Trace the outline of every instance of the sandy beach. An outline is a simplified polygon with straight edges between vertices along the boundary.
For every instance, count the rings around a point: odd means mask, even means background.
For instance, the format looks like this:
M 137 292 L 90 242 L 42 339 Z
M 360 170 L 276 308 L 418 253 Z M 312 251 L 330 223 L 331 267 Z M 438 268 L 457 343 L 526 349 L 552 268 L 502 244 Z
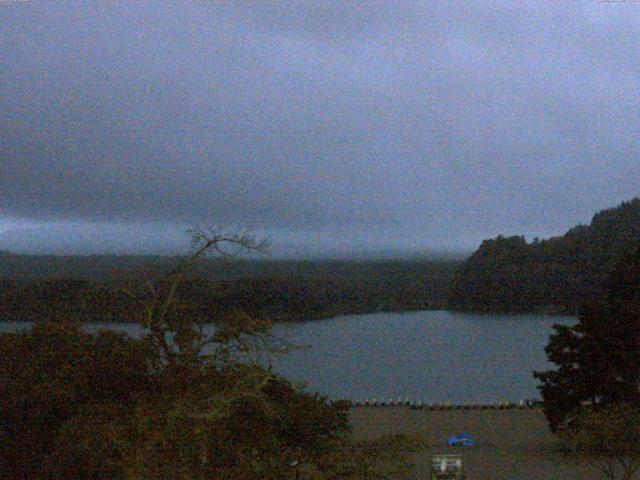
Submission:
M 541 409 L 521 410 L 462 410 L 440 411 L 417 410 L 406 407 L 357 407 L 352 409 L 351 418 L 355 435 L 360 438 L 369 438 L 385 434 L 421 432 L 434 447 L 416 455 L 416 478 L 429 479 L 431 453 L 462 453 L 468 480 L 553 480 L 596 479 L 601 478 L 598 472 L 586 465 L 577 465 L 558 451 L 556 439 L 549 431 Z M 477 444 L 473 447 L 451 448 L 446 446 L 446 438 L 464 431 L 472 435 Z

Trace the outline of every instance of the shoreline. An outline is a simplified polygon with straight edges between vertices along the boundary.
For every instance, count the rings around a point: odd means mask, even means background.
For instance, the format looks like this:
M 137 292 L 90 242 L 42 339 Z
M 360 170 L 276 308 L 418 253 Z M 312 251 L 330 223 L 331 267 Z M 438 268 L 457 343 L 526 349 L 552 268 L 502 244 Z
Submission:
M 477 402 L 454 403 L 448 402 L 425 402 L 406 399 L 390 400 L 387 401 L 383 400 L 378 401 L 377 399 L 358 401 L 349 400 L 352 408 L 368 408 L 391 407 L 405 407 L 411 410 L 439 411 L 450 410 L 511 410 L 515 409 L 522 410 L 528 410 L 540 407 L 542 404 L 542 400 L 529 398 L 516 401 L 501 401 L 485 403 Z
M 441 308 L 434 308 L 430 309 L 388 310 L 364 311 L 351 313 L 341 313 L 327 317 L 307 318 L 296 320 L 287 317 L 283 317 L 272 320 L 272 324 L 281 324 L 283 325 L 325 321 L 337 319 L 342 317 L 378 315 L 389 314 L 408 315 L 423 312 L 444 312 L 463 315 L 472 315 L 482 317 L 497 316 L 520 317 L 530 316 L 574 318 L 578 315 L 567 313 L 533 312 L 519 312 L 515 313 L 499 312 L 473 311 L 469 311 Z M 88 319 L 79 322 L 83 324 L 88 323 L 94 323 L 120 325 L 142 325 L 138 323 L 123 321 L 115 321 L 107 319 Z M 27 319 L 23 317 L 19 318 L 2 318 L 0 313 L 0 322 L 27 323 L 34 323 L 39 320 Z

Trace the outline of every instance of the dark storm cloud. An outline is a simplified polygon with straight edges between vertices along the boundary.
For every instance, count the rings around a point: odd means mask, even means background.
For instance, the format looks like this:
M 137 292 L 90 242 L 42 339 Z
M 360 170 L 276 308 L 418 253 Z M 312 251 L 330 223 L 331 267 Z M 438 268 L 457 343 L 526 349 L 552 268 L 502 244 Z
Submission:
M 640 5 L 603 3 L 598 1 L 532 2 L 46 2 L 0 2 L 0 192 L 0 216 L 22 222 L 125 222 L 187 224 L 212 216 L 221 224 L 258 226 L 288 237 L 294 243 L 323 243 L 318 237 L 343 235 L 341 242 L 412 245 L 467 245 L 498 233 L 558 233 L 595 212 L 639 193 Z

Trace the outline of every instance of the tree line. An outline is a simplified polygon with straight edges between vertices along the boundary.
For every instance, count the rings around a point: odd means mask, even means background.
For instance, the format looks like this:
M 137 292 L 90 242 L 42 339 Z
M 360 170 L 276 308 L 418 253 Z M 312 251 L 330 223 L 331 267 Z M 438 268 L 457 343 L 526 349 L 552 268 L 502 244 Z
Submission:
M 233 262 L 226 265 L 219 262 L 201 261 L 195 263 L 189 275 L 179 286 L 184 305 L 194 314 L 220 315 L 240 311 L 275 321 L 294 321 L 326 318 L 339 315 L 385 311 L 419 310 L 445 308 L 450 279 L 459 263 L 455 261 L 417 261 L 360 261 L 272 262 Z M 13 271 L 13 275 L 0 280 L 0 318 L 6 320 L 33 320 L 64 312 L 91 321 L 129 322 L 138 298 L 145 298 L 149 278 L 159 272 L 170 271 L 179 259 L 164 259 L 153 268 L 129 259 L 137 268 L 121 269 L 117 275 L 104 259 L 99 270 L 95 267 L 80 268 L 73 276 L 68 268 L 59 267 L 55 272 L 64 272 L 64 276 L 52 275 L 52 269 L 36 277 L 33 265 L 43 262 L 42 257 L 13 259 L 12 267 L 3 266 L 0 256 L 0 270 Z M 24 264 L 22 277 L 17 275 L 19 261 Z M 117 264 L 118 257 L 114 257 L 110 265 Z

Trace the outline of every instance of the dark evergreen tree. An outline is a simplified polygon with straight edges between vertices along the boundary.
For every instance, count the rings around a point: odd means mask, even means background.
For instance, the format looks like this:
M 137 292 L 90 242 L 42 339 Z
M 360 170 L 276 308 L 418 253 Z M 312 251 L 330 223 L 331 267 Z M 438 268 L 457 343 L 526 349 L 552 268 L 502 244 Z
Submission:
M 533 373 L 543 383 L 539 386 L 544 402 L 544 411 L 551 428 L 555 431 L 562 426 L 570 426 L 585 403 L 597 408 L 607 404 L 640 402 L 640 247 L 636 252 L 622 259 L 610 277 L 608 292 L 602 300 L 585 306 L 577 324 L 572 327 L 557 325 L 546 349 L 549 360 L 559 367 L 555 370 Z

